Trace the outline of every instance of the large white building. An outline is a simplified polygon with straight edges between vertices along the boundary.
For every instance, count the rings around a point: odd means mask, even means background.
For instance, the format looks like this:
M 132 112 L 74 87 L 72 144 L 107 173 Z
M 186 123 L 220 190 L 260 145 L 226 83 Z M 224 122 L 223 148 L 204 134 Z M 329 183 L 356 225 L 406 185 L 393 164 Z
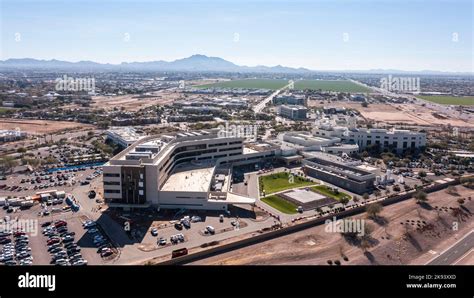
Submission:
M 421 132 L 416 132 L 408 130 L 396 129 L 377 129 L 357 128 L 355 116 L 348 116 L 343 127 L 340 123 L 340 117 L 336 120 L 332 118 L 326 118 L 318 119 L 313 130 L 313 135 L 321 137 L 333 137 L 340 138 L 341 142 L 349 144 L 356 144 L 362 150 L 370 146 L 378 146 L 382 149 L 387 149 L 393 151 L 401 152 L 410 149 L 418 149 L 426 146 L 426 134 Z
M 245 138 L 235 137 L 220 137 L 217 130 L 200 131 L 147 137 L 139 140 L 111 159 L 103 168 L 104 199 L 112 206 L 125 207 L 153 206 L 165 209 L 191 209 L 226 210 L 229 204 L 253 204 L 256 200 L 232 193 L 230 186 L 231 176 L 230 165 L 250 163 L 255 163 L 265 158 L 272 158 L 279 154 L 278 150 L 272 147 L 255 150 L 244 146 Z
M 107 139 L 123 147 L 127 147 L 139 140 L 145 137 L 145 136 L 139 133 L 132 127 L 112 127 L 106 131 Z
M 280 135 L 279 137 L 282 141 L 285 147 L 292 147 L 300 150 L 309 151 L 319 151 L 328 153 L 333 154 L 341 155 L 344 153 L 349 155 L 355 153 L 359 151 L 359 146 L 356 144 L 343 144 L 341 138 L 337 137 L 328 136 L 315 136 L 310 133 L 306 132 L 288 132 Z

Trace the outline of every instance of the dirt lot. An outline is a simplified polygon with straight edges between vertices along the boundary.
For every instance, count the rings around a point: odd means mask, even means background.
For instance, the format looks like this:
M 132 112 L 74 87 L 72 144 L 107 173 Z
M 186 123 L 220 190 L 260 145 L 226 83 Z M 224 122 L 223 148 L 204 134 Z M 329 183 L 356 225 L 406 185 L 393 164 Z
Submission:
M 413 200 L 409 200 L 388 206 L 384 208 L 377 223 L 367 218 L 366 213 L 352 218 L 357 219 L 364 219 L 373 229 L 370 239 L 371 246 L 365 253 L 360 246 L 349 242 L 338 232 L 325 232 L 325 225 L 319 226 L 289 235 L 209 258 L 195 262 L 194 264 L 234 265 L 249 264 L 284 264 L 301 265 L 306 264 L 327 265 L 329 260 L 333 262 L 337 260 L 343 264 L 384 264 L 388 265 L 405 264 L 424 264 L 434 256 L 429 251 L 441 252 L 467 232 L 474 228 L 474 218 L 466 213 L 461 217 L 454 217 L 451 208 L 459 208 L 458 199 L 471 197 L 471 201 L 467 198 L 463 206 L 470 210 L 474 210 L 474 190 L 469 189 L 462 186 L 457 186 L 458 195 L 450 195 L 444 190 L 429 195 L 429 207 L 422 207 Z M 458 223 L 458 231 L 453 231 L 453 222 Z
M 170 104 L 176 99 L 180 97 L 179 93 L 168 91 L 155 92 L 151 97 L 140 97 L 136 95 L 110 96 L 97 96 L 93 97 L 92 107 L 97 108 L 112 109 L 116 107 L 124 108 L 127 111 L 137 111 L 143 108 L 158 105 L 163 105 Z
M 2 118 L 0 121 L 0 129 L 9 130 L 14 130 L 18 128 L 22 131 L 31 134 L 51 134 L 70 129 L 74 129 L 78 130 L 87 128 L 91 128 L 94 126 L 75 122 L 61 121 L 38 120 L 10 119 L 6 118 Z
M 431 126 L 432 125 L 446 125 L 468 127 L 474 127 L 474 123 L 469 123 L 460 119 L 455 119 L 452 117 L 447 117 L 446 119 L 434 117 L 435 111 L 427 107 L 423 107 L 413 104 L 385 104 L 383 103 L 371 104 L 367 107 L 362 107 L 360 103 L 352 102 L 334 102 L 330 104 L 326 103 L 322 104 L 318 101 L 311 100 L 308 104 L 311 107 L 319 107 L 326 106 L 343 107 L 358 110 L 365 119 L 392 124 L 401 123 L 411 125 Z

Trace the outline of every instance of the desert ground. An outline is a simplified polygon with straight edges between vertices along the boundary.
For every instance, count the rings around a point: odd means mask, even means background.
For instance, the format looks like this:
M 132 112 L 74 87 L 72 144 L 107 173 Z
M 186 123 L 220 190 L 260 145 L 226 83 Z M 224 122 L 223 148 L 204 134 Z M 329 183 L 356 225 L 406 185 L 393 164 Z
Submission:
M 29 134 L 52 134 L 61 131 L 74 129 L 75 130 L 80 130 L 93 127 L 94 126 L 75 122 L 61 121 L 39 120 L 15 119 L 2 118 L 0 121 L 0 129 L 7 130 L 13 130 L 18 129 Z
M 319 100 L 310 100 L 307 104 L 311 107 L 321 107 L 326 106 L 343 107 L 358 110 L 363 118 L 368 120 L 372 120 L 376 122 L 382 122 L 390 124 L 400 124 L 411 125 L 428 126 L 447 125 L 465 127 L 474 127 L 474 123 L 470 123 L 461 119 L 457 119 L 450 116 L 443 117 L 436 114 L 437 112 L 427 107 L 422 107 L 415 104 L 401 104 L 375 103 L 371 104 L 367 107 L 362 107 L 360 103 L 352 102 L 334 102 L 329 104 L 325 102 L 322 105 Z
M 193 264 L 220 265 L 268 264 L 273 265 L 327 265 L 329 261 L 338 261 L 343 265 L 380 264 L 386 265 L 407 264 L 425 264 L 474 228 L 474 221 L 472 216 L 465 212 L 454 217 L 452 208 L 458 209 L 460 205 L 457 200 L 462 197 L 466 200 L 463 206 L 469 210 L 474 210 L 474 190 L 461 186 L 455 186 L 457 194 L 453 195 L 444 190 L 439 191 L 428 195 L 428 206 L 421 206 L 411 199 L 385 207 L 376 221 L 367 218 L 366 213 L 351 218 L 356 219 L 364 219 L 373 229 L 370 238 L 371 247 L 364 252 L 360 245 L 344 238 L 341 233 L 325 231 L 325 225 L 319 226 L 212 257 L 194 262 Z M 472 253 L 457 261 L 461 263 L 469 263 L 473 258 Z M 452 229 L 455 222 L 458 230 Z
M 92 98 L 92 102 L 91 107 L 96 108 L 102 108 L 108 110 L 112 109 L 116 107 L 123 108 L 127 111 L 137 111 L 144 108 L 157 105 L 162 105 L 171 104 L 173 101 L 181 96 L 179 93 L 168 91 L 157 92 L 150 96 L 140 98 L 139 96 L 135 95 L 107 96 L 96 96 Z

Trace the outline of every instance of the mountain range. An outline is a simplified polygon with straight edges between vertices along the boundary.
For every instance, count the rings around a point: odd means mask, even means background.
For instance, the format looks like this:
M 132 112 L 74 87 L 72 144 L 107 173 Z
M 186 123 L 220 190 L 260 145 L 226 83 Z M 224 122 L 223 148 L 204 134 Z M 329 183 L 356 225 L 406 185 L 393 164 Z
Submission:
M 317 72 L 306 68 L 297 68 L 287 67 L 279 65 L 270 67 L 261 65 L 257 66 L 240 66 L 219 57 L 213 57 L 197 54 L 186 58 L 179 59 L 172 61 L 163 61 L 163 60 L 144 62 L 123 62 L 120 64 L 104 64 L 91 61 L 68 62 L 54 59 L 50 60 L 40 60 L 31 58 L 27 58 L 0 60 L 0 69 L 19 69 L 84 71 L 174 71 L 209 72 L 229 72 L 252 73 L 277 73 L 304 74 Z M 426 70 L 420 71 L 408 71 L 389 69 L 376 69 L 372 70 L 361 70 L 319 71 L 320 72 L 349 73 L 389 74 L 428 74 L 439 75 L 444 74 L 467 75 L 472 75 L 472 73 L 454 73 L 447 72 Z
M 89 61 L 72 62 L 56 60 L 39 60 L 30 58 L 16 59 L 11 59 L 0 61 L 0 68 L 17 69 L 46 69 L 88 71 L 111 71 L 115 70 L 120 71 L 196 71 L 205 72 L 246 72 L 275 73 L 301 73 L 310 72 L 310 70 L 303 68 L 297 68 L 285 67 L 280 65 L 271 67 L 265 66 L 256 66 L 252 67 L 246 66 L 240 66 L 218 57 L 210 57 L 198 54 L 185 58 L 172 61 L 162 61 L 164 60 L 145 62 L 124 62 L 120 64 L 105 64 Z

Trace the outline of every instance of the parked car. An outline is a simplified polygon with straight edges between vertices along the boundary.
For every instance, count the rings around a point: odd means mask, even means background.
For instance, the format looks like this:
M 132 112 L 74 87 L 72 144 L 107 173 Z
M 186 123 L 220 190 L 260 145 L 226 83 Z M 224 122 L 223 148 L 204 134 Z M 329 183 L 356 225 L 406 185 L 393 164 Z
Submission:
M 167 243 L 166 239 L 162 237 L 158 240 L 158 244 L 161 245 L 166 245 Z
M 215 234 L 215 230 L 214 227 L 210 226 L 207 226 L 206 229 L 210 234 Z

